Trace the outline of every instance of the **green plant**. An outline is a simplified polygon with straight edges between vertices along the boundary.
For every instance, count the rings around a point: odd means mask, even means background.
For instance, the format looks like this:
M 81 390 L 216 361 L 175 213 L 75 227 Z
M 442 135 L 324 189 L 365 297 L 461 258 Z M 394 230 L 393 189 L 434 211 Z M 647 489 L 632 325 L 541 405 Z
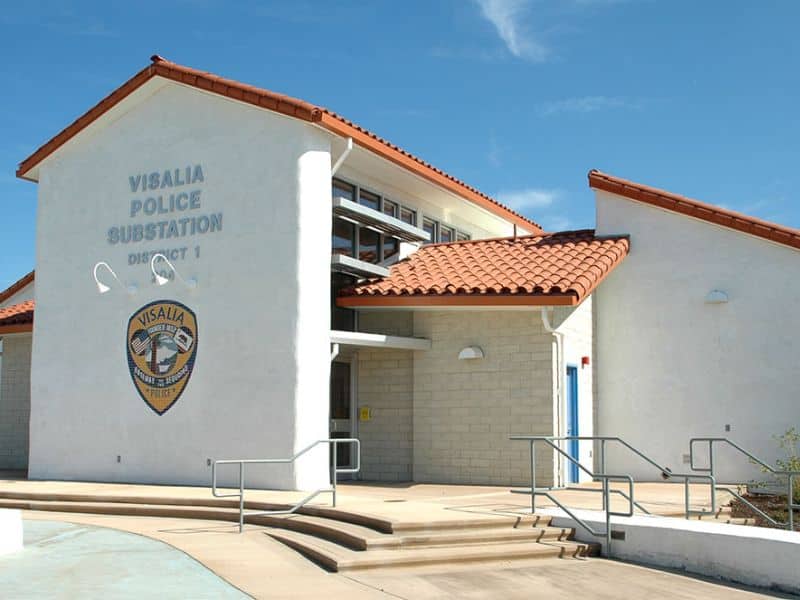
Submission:
M 786 459 L 776 459 L 776 465 L 779 470 L 800 472 L 800 434 L 794 426 L 783 434 L 774 436 L 774 437 L 782 451 L 786 453 Z M 800 476 L 795 477 L 793 493 L 793 502 L 800 502 Z

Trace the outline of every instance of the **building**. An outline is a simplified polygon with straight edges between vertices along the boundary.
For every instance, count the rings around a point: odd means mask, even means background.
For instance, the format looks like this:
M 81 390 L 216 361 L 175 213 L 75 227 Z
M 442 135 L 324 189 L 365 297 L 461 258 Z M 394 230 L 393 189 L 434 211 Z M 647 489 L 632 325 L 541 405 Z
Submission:
M 318 439 L 357 437 L 362 443 L 361 479 L 510 485 L 529 481 L 528 448 L 509 435 L 623 435 L 677 468 L 686 453 L 689 433 L 717 434 L 725 424 L 752 440 L 780 432 L 780 422 L 797 422 L 798 410 L 791 404 L 788 345 L 798 326 L 785 320 L 777 337 L 760 336 L 757 325 L 745 327 L 774 274 L 794 272 L 800 233 L 592 171 L 589 184 L 597 191 L 597 230 L 546 233 L 536 224 L 467 185 L 327 109 L 158 58 L 20 164 L 18 176 L 38 182 L 37 272 L 28 276 L 0 296 L 0 333 L 3 337 L 0 414 L 8 468 L 26 466 L 31 478 L 208 484 L 211 459 L 289 456 Z M 290 465 L 253 468 L 247 480 L 253 486 L 308 489 L 327 484 L 328 450 L 319 448 Z M 536 461 L 541 479 L 566 484 L 587 478 L 576 466 L 540 451 Z M 787 316 L 796 300 L 788 276 L 769 313 Z M 590 470 L 597 457 L 592 443 L 569 443 L 564 449 Z M 769 349 L 770 376 L 754 366 L 755 350 L 778 339 L 782 346 Z M 608 462 L 646 479 L 658 476 L 612 454 Z M 770 395 L 775 418 L 759 419 L 766 402 L 749 395 L 757 389 Z M 755 416 L 768 432 L 744 428 Z M 341 465 L 353 458 L 343 445 L 337 458 Z

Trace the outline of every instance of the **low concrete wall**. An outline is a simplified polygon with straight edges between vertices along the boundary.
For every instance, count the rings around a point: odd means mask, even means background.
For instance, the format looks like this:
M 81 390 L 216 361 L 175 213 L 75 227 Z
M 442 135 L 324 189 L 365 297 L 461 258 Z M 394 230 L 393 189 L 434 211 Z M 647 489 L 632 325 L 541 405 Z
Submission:
M 0 509 L 0 556 L 22 550 L 23 546 L 23 532 L 22 515 L 21 510 L 15 509 Z
M 612 539 L 612 558 L 662 567 L 681 569 L 689 572 L 745 584 L 793 593 L 800 593 L 800 578 L 797 571 L 800 560 L 800 533 L 747 526 L 712 523 L 665 517 L 636 516 L 628 518 L 612 517 L 612 531 L 624 531 L 625 540 Z M 589 542 L 606 540 L 593 537 L 560 510 L 544 510 L 553 516 L 553 527 L 575 527 L 577 540 Z M 572 511 L 596 531 L 605 531 L 604 515 L 597 511 L 579 511 Z

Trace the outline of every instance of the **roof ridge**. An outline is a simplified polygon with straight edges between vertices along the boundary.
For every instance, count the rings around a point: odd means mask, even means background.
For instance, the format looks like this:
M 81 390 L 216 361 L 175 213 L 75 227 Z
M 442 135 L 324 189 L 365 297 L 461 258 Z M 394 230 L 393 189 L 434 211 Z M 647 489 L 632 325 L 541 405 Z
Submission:
M 745 233 L 800 250 L 800 229 L 765 220 L 743 213 L 711 204 L 672 192 L 621 178 L 593 169 L 588 173 L 589 187 L 609 192 L 632 200 L 641 202 L 674 212 L 709 222 L 726 228 Z
M 35 270 L 31 271 L 12 284 L 4 290 L 0 291 L 0 302 L 3 302 L 18 292 L 34 280 L 35 276 Z
M 21 162 L 17 170 L 17 176 L 22 178 L 44 159 L 91 123 L 120 102 L 136 89 L 154 77 L 158 76 L 316 124 L 337 135 L 353 138 L 355 143 L 401 167 L 411 171 L 433 183 L 514 223 L 535 231 L 543 231 L 539 224 L 504 205 L 495 199 L 372 132 L 329 109 L 306 101 L 179 64 L 155 54 L 150 57 L 151 63 L 113 91 Z

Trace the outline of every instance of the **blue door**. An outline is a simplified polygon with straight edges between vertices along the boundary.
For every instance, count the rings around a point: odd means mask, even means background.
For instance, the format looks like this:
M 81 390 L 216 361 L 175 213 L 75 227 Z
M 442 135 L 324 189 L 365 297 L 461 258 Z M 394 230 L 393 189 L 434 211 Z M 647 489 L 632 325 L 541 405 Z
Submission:
M 567 366 L 567 436 L 579 436 L 578 393 L 578 374 L 577 367 L 573 366 Z M 568 460 L 568 479 L 569 483 L 578 483 L 579 479 L 579 472 L 578 465 Z M 567 450 L 570 456 L 575 460 L 579 459 L 579 440 L 569 440 Z

